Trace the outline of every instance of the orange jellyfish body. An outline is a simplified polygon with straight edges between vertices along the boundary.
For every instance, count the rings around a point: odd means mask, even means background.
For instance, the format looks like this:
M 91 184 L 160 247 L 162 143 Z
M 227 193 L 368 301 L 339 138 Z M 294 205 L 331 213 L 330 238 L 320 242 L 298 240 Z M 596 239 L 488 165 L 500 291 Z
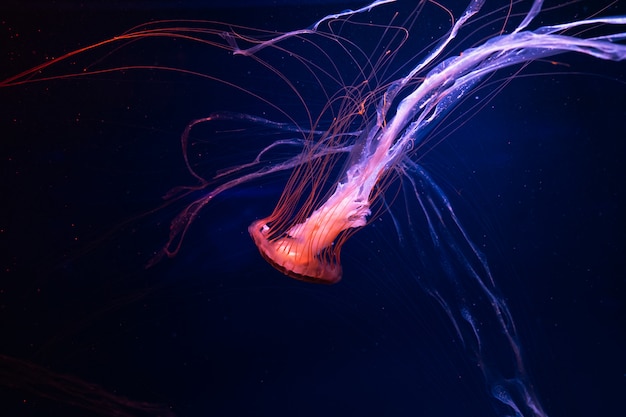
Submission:
M 309 241 L 305 239 L 288 236 L 272 241 L 268 237 L 269 228 L 263 219 L 253 223 L 248 229 L 262 256 L 275 268 L 286 275 L 299 280 L 315 283 L 333 284 L 339 281 L 342 275 L 342 269 L 340 264 L 315 252 Z
M 288 276 L 308 282 L 333 284 L 341 280 L 342 270 L 339 260 L 339 251 L 345 236 L 344 231 L 364 226 L 370 213 L 368 200 L 360 195 L 363 190 L 349 187 L 339 182 L 334 193 L 324 204 L 314 211 L 302 222 L 297 222 L 281 233 L 272 230 L 273 216 L 254 222 L 248 229 L 262 256 L 273 266 Z

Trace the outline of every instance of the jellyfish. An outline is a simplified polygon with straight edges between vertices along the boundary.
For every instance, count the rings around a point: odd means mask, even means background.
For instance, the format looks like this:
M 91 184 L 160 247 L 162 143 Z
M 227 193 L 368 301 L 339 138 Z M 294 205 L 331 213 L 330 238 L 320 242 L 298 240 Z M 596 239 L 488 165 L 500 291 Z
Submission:
M 420 146 L 432 129 L 483 80 L 495 71 L 568 52 L 582 53 L 601 59 L 618 61 L 626 59 L 625 33 L 613 33 L 585 38 L 567 35 L 567 31 L 597 25 L 624 25 L 626 17 L 592 18 L 573 22 L 527 29 L 539 13 L 543 2 L 536 0 L 518 26 L 508 33 L 503 33 L 451 57 L 440 59 L 442 54 L 467 22 L 481 10 L 484 0 L 471 1 L 438 45 L 405 75 L 385 86 L 375 107 L 376 117 L 354 136 L 347 162 L 337 182 L 326 191 L 304 185 L 315 174 L 295 172 L 272 215 L 251 223 L 249 232 L 263 257 L 277 269 L 289 276 L 306 281 L 333 284 L 341 280 L 340 251 L 346 239 L 368 223 L 373 202 L 380 197 L 389 173 L 395 170 L 408 177 L 427 220 L 432 241 L 449 276 L 459 280 L 452 264 L 457 263 L 469 282 L 459 284 L 448 294 L 443 284 L 429 284 L 428 289 L 449 316 L 461 340 L 475 352 L 488 385 L 503 415 L 528 416 L 546 416 L 527 377 L 513 320 L 504 299 L 498 294 L 487 261 L 466 233 L 444 193 L 421 166 L 410 158 L 410 151 Z M 227 36 L 235 54 L 251 55 L 290 36 L 299 36 L 317 29 L 324 20 L 364 11 L 360 9 L 330 16 L 315 23 L 310 30 L 292 32 L 260 43 L 247 49 L 240 49 L 233 37 Z M 484 346 L 482 333 L 488 326 L 483 323 L 491 323 L 503 339 L 500 346 Z M 317 173 L 327 163 L 314 161 L 304 167 Z M 511 355 L 507 360 L 495 359 L 504 347 Z M 317 159 L 319 150 L 314 147 L 310 159 Z M 377 7 L 387 2 L 374 2 L 367 9 Z M 479 298 L 486 304 L 477 306 L 473 301 Z M 493 361 L 511 363 L 494 367 Z M 330 135 L 340 131 L 331 126 Z M 513 369 L 496 375 L 508 366 Z
M 620 26 L 626 24 L 626 16 L 593 17 L 551 25 L 536 24 L 544 3 L 536 0 L 522 13 L 514 1 L 497 10 L 504 15 L 502 26 L 487 38 L 479 39 L 468 48 L 457 41 L 479 19 L 485 0 L 471 0 L 458 15 L 437 2 L 420 1 L 412 12 L 400 17 L 394 14 L 384 25 L 370 22 L 369 17 L 393 7 L 394 0 L 379 0 L 359 8 L 327 15 L 305 28 L 282 33 L 248 31 L 240 26 L 216 24 L 208 30 L 205 22 L 157 22 L 138 26 L 115 38 L 72 52 L 1 82 L 2 87 L 62 78 L 71 78 L 132 69 L 172 71 L 215 81 L 233 89 L 248 92 L 246 88 L 195 70 L 155 65 L 131 65 L 111 68 L 87 67 L 83 72 L 46 75 L 57 65 L 99 49 L 154 38 L 183 39 L 226 51 L 235 59 L 253 61 L 280 79 L 304 104 L 306 127 L 285 109 L 255 93 L 249 93 L 287 120 L 278 121 L 262 116 L 223 111 L 194 120 L 184 130 L 181 141 L 186 168 L 197 184 L 174 188 L 166 197 L 171 201 L 189 201 L 172 222 L 167 243 L 147 265 L 153 266 L 165 256 L 173 257 L 182 250 L 185 235 L 206 206 L 231 189 L 284 172 L 291 172 L 273 212 L 251 223 L 248 231 L 259 252 L 272 266 L 287 276 L 310 283 L 337 284 L 344 276 L 339 252 L 348 239 L 390 208 L 400 195 L 417 206 L 430 242 L 414 242 L 397 221 L 397 236 L 418 256 L 436 259 L 440 269 L 429 274 L 416 273 L 414 278 L 447 315 L 458 339 L 482 373 L 498 415 L 546 416 L 525 365 L 518 333 L 505 297 L 500 293 L 487 259 L 462 224 L 445 192 L 416 156 L 438 144 L 437 133 L 473 92 L 492 88 L 493 97 L 530 62 L 551 60 L 563 53 L 576 53 L 604 60 L 620 61 L 626 59 L 625 33 Z M 221 124 L 259 126 L 274 131 L 279 138 L 263 147 L 248 162 L 220 170 L 207 179 L 190 146 L 197 129 Z M 318 81 L 327 102 L 320 105 L 317 113 L 293 81 L 270 60 L 275 54 L 286 55 L 298 62 L 306 73 Z M 412 31 L 422 23 L 422 10 L 428 5 L 450 15 L 451 25 L 421 52 L 406 51 Z M 378 37 L 372 46 L 362 46 L 357 35 L 370 29 Z M 340 87 L 335 90 L 323 86 L 328 80 Z M 505 70 L 514 71 L 508 77 L 497 78 Z M 347 62 L 338 63 L 334 54 L 340 54 Z
M 389 85 L 376 109 L 377 115 L 376 123 L 367 129 L 358 140 L 359 146 L 352 150 L 354 162 L 347 167 L 344 175 L 320 205 L 305 204 L 295 215 L 285 213 L 284 205 L 290 206 L 296 203 L 288 200 L 294 194 L 291 189 L 285 193 L 278 209 L 269 217 L 256 221 L 250 226 L 249 231 L 261 253 L 271 264 L 288 275 L 305 281 L 337 283 L 342 274 L 339 262 L 339 253 L 347 231 L 359 228 L 367 224 L 372 199 L 376 198 L 375 188 L 386 172 L 398 166 L 407 152 L 423 140 L 423 136 L 483 78 L 496 70 L 567 51 L 581 52 L 603 59 L 623 60 L 626 48 L 613 42 L 624 39 L 621 34 L 581 40 L 557 34 L 562 31 L 586 25 L 606 23 L 625 24 L 624 18 L 591 19 L 573 23 L 546 27 L 530 32 L 524 30 L 540 10 L 541 2 L 535 2 L 529 14 L 513 32 L 492 38 L 483 45 L 463 51 L 459 56 L 449 58 L 438 64 L 424 76 L 423 81 L 398 102 L 393 112 L 388 108 L 423 69 L 437 58 L 462 27 L 464 23 L 480 10 L 483 2 L 474 0 L 452 27 L 447 37 L 421 62 L 406 75 Z M 247 50 L 240 50 L 235 46 L 235 53 L 249 54 L 280 40 L 272 39 Z M 369 7 L 379 6 L 378 1 Z M 313 27 L 318 27 L 321 22 L 317 22 Z

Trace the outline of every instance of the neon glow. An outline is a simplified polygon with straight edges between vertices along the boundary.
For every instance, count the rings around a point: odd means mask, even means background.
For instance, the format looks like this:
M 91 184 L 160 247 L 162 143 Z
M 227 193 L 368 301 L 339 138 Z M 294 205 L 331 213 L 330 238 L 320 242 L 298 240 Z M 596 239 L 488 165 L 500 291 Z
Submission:
M 201 196 L 188 204 L 172 222 L 168 244 L 151 260 L 151 265 L 184 249 L 184 236 L 204 208 L 225 191 L 285 171 L 292 172 L 272 214 L 252 222 L 248 230 L 261 255 L 280 272 L 302 281 L 329 284 L 352 278 L 341 269 L 340 254 L 343 244 L 380 213 L 388 210 L 395 197 L 386 194 L 394 180 L 402 179 L 401 189 L 415 200 L 428 228 L 432 248 L 424 251 L 439 260 L 444 274 L 420 282 L 426 292 L 436 300 L 451 322 L 460 341 L 482 372 L 499 415 L 546 416 L 523 361 L 518 334 L 504 297 L 500 294 L 486 258 L 463 227 L 444 191 L 420 164 L 417 152 L 437 144 L 433 137 L 449 115 L 475 91 L 495 85 L 497 94 L 526 64 L 571 52 L 606 60 L 620 61 L 626 59 L 626 16 L 596 17 L 551 25 L 537 25 L 544 1 L 535 0 L 522 15 L 509 12 L 518 2 L 504 5 L 505 20 L 490 38 L 460 49 L 456 42 L 480 15 L 485 0 L 472 0 L 458 17 L 437 2 L 421 1 L 410 15 L 379 24 L 371 23 L 377 13 L 393 6 L 394 0 L 380 0 L 355 10 L 333 14 L 312 23 L 310 27 L 280 34 L 215 23 L 207 30 L 207 22 L 159 22 L 139 26 L 117 37 L 73 52 L 1 82 L 0 87 L 134 69 L 156 69 L 150 65 L 97 69 L 59 75 L 45 73 L 59 63 L 103 47 L 159 37 L 182 39 L 229 51 L 234 59 L 251 60 L 268 68 L 306 105 L 307 99 L 297 86 L 262 55 L 267 52 L 286 53 L 314 75 L 335 80 L 339 89 L 328 88 L 328 104 L 317 114 L 308 113 L 308 125 L 304 127 L 277 103 L 266 102 L 268 107 L 286 117 L 284 122 L 251 115 L 227 112 L 215 113 L 191 122 L 182 136 L 182 148 L 188 170 L 199 183 L 173 190 L 170 197 L 201 192 Z M 258 125 L 301 136 L 283 138 L 265 147 L 248 162 L 223 170 L 207 180 L 190 156 L 189 141 L 194 128 L 224 121 Z M 396 67 L 414 27 L 420 25 L 424 6 L 450 14 L 450 28 L 425 51 Z M 360 39 L 349 34 L 351 30 L 371 31 L 382 39 L 372 48 L 359 46 Z M 206 74 L 180 68 L 156 67 L 157 69 L 195 75 L 247 92 L 245 88 Z M 349 62 L 335 65 L 334 58 L 321 45 L 334 44 Z M 358 76 L 345 80 L 342 69 L 351 64 Z M 320 54 L 311 58 L 299 52 L 298 43 Z M 272 160 L 275 151 L 289 148 L 290 156 Z M 512 68 L 514 74 L 498 79 L 503 70 Z M 264 102 L 263 96 L 250 92 L 251 97 Z M 487 344 L 484 334 L 498 340 Z

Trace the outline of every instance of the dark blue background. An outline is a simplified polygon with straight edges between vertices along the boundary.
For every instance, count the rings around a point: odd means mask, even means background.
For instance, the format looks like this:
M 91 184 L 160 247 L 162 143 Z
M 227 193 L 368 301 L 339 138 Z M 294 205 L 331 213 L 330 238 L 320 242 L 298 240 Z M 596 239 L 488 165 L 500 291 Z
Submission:
M 415 282 L 415 266 L 404 263 L 389 216 L 358 232 L 343 251 L 344 280 L 332 287 L 310 285 L 288 279 L 265 263 L 248 237 L 247 226 L 255 219 L 269 214 L 279 195 L 283 177 L 231 190 L 204 211 L 192 228 L 178 256 L 145 270 L 145 262 L 166 242 L 169 224 L 184 203 L 163 206 L 162 196 L 172 187 L 193 183 L 182 163 L 179 136 L 189 121 L 218 110 L 239 110 L 259 114 L 268 109 L 221 94 L 212 83 L 177 74 L 149 72 L 95 76 L 0 89 L 2 137 L 0 331 L 0 415 L 14 416 L 150 415 L 136 401 L 164 404 L 157 415 L 200 416 L 286 415 L 435 416 L 486 416 L 493 412 L 480 375 L 458 345 L 446 316 Z M 537 64 L 516 80 L 472 118 L 456 121 L 458 129 L 420 161 L 445 189 L 471 236 L 483 248 L 518 326 L 531 376 L 547 412 L 553 416 L 609 415 L 620 411 L 625 390 L 624 281 L 626 275 L 624 170 L 626 123 L 625 63 L 608 63 L 569 54 L 557 59 L 572 66 Z M 349 6 L 273 6 L 214 10 L 185 2 L 166 7 L 125 2 L 110 9 L 67 3 L 4 7 L 0 30 L 3 78 L 65 52 L 117 34 L 144 21 L 161 18 L 201 18 L 238 22 L 277 30 L 305 27 L 324 14 Z M 133 49 L 158 66 L 166 56 L 206 66 L 206 73 L 225 72 L 227 56 L 203 56 L 207 48 L 172 47 L 162 43 Z M 228 156 L 208 159 L 207 170 L 220 168 Z M 284 107 L 280 92 L 268 90 L 263 92 Z M 575 18 L 573 10 L 563 8 L 563 19 Z M 117 56 L 121 66 L 127 58 L 123 50 Z

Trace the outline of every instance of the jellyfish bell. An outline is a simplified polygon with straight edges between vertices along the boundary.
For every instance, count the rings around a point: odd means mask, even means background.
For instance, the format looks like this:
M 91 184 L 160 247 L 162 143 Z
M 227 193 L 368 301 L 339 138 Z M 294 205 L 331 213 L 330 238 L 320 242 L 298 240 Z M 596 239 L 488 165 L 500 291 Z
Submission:
M 314 210 L 304 221 L 292 225 L 278 235 L 273 229 L 271 218 L 267 218 L 253 222 L 248 230 L 263 257 L 271 264 L 286 275 L 301 280 L 316 283 L 335 284 L 341 279 L 342 269 L 339 260 L 339 247 L 346 238 L 347 230 L 361 227 L 367 225 L 367 218 L 370 214 L 368 196 L 359 195 L 360 187 L 349 184 L 339 183 L 335 192 L 322 206 Z
M 256 221 L 249 226 L 249 232 L 261 254 L 268 262 L 278 270 L 286 275 L 296 279 L 308 282 L 333 284 L 338 282 L 341 278 L 342 272 L 341 265 L 334 259 L 326 259 L 322 251 L 333 242 L 318 242 L 315 231 L 302 232 L 303 227 L 298 228 L 303 225 L 299 224 L 289 229 L 286 236 L 278 239 L 270 239 L 270 228 L 265 219 Z

